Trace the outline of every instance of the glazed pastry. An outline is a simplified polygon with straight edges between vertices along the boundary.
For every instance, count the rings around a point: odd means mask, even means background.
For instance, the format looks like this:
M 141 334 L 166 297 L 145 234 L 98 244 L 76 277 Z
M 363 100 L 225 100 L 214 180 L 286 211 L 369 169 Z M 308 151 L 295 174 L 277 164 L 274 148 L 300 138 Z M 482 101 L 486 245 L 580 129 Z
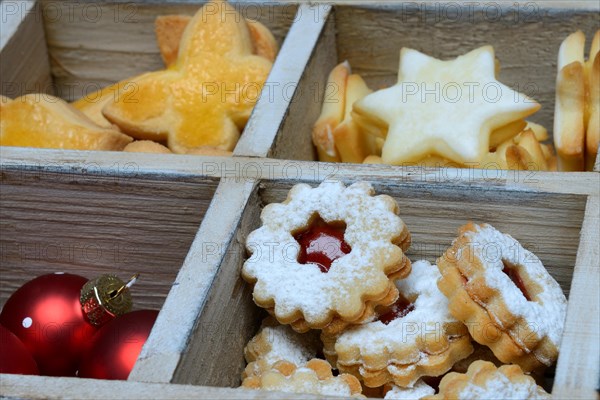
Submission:
M 247 388 L 290 393 L 301 393 L 333 396 L 360 397 L 365 398 L 361 394 L 361 386 L 359 381 L 351 375 L 343 374 L 334 377 L 332 371 L 331 366 L 326 361 L 318 359 L 313 359 L 304 366 L 299 368 L 294 364 L 283 361 L 276 363 L 271 370 L 265 372 L 259 376 L 251 376 L 243 381 L 242 387 Z
M 365 324 L 348 327 L 345 331 L 333 338 L 329 335 L 323 333 L 322 338 L 325 345 L 325 355 L 332 361 L 337 361 L 336 365 L 340 371 L 350 373 L 358 377 L 369 387 L 375 387 L 390 383 L 404 387 L 413 385 L 421 376 L 439 376 L 451 369 L 455 362 L 468 356 L 473 350 L 467 328 L 448 313 L 448 300 L 439 290 L 436 284 L 440 274 L 437 268 L 426 261 L 419 261 L 412 264 L 412 272 L 407 278 L 395 281 L 401 296 L 395 304 L 385 308 L 381 307 L 376 310 L 378 315 L 374 321 Z
M 280 361 L 286 361 L 299 367 L 305 364 L 316 356 L 321 345 L 317 335 L 313 332 L 305 334 L 300 334 L 291 329 L 289 326 L 279 325 L 273 318 L 269 317 L 264 320 L 259 331 L 250 341 L 244 349 L 245 358 L 248 364 L 242 377 L 243 379 L 249 376 L 257 376 L 272 368 L 274 364 Z
M 527 372 L 537 368 L 552 365 L 557 357 L 566 314 L 567 301 L 559 285 L 550 275 L 536 256 L 524 248 L 511 236 L 503 234 L 487 224 L 478 225 L 470 223 L 459 229 L 459 236 L 437 263 L 442 276 L 438 283 L 439 289 L 449 298 L 449 309 L 453 316 L 466 324 L 472 337 L 479 343 L 490 347 L 498 359 L 505 363 L 517 363 Z
M 106 119 L 102 113 L 103 108 L 109 103 L 116 100 L 118 97 L 120 89 L 127 88 L 130 83 L 127 79 L 96 91 L 92 93 L 88 94 L 73 102 L 71 104 L 98 125 L 107 128 L 118 130 L 119 128 Z M 130 100 L 129 97 L 126 101 Z
M 184 15 L 166 15 L 157 17 L 155 21 L 155 31 L 160 52 L 164 62 L 167 67 L 171 66 L 176 62 L 179 49 L 180 41 L 184 31 L 192 17 Z M 246 19 L 250 33 L 253 45 L 253 53 L 274 62 L 278 51 L 278 45 L 276 40 L 270 30 L 260 22 Z
M 438 395 L 425 397 L 426 400 L 465 400 L 512 399 L 516 400 L 551 399 L 551 395 L 538 386 L 532 377 L 525 375 L 518 365 L 505 365 L 497 368 L 491 362 L 481 361 L 476 361 L 470 365 L 466 374 L 461 374 L 453 372 L 446 375 L 441 381 Z
M 6 97 L 2 96 L 0 100 L 0 109 L 2 116 L 0 123 L 0 146 L 15 146 L 45 148 L 88 150 L 121 150 L 132 141 L 132 138 L 116 130 L 99 126 L 78 110 L 62 100 L 47 94 L 29 94 L 12 100 Z
M 271 67 L 272 63 L 263 57 L 253 55 L 253 47 L 248 26 L 233 7 L 222 0 L 214 0 L 198 11 L 186 28 L 182 37 L 177 61 L 171 68 L 161 71 L 148 73 L 131 79 L 132 85 L 119 91 L 117 101 L 108 103 L 102 110 L 105 117 L 124 131 L 138 139 L 146 139 L 162 142 L 166 141 L 170 150 L 176 153 L 186 153 L 195 148 L 210 146 L 230 152 L 237 142 L 240 132 L 244 127 L 257 100 Z
M 376 196 L 370 184 L 361 181 L 346 188 L 341 182 L 326 181 L 316 188 L 303 184 L 294 185 L 284 202 L 266 205 L 261 214 L 262 226 L 248 236 L 246 246 L 252 256 L 243 264 L 242 277 L 254 285 L 253 296 L 256 304 L 268 310 L 281 324 L 291 324 L 296 331 L 303 332 L 313 329 L 323 329 L 331 333 L 341 331 L 347 324 L 363 322 L 372 316 L 375 305 L 392 305 L 399 295 L 393 280 L 407 275 L 410 271 L 410 262 L 403 252 L 410 246 L 410 235 L 405 225 L 398 215 L 398 206 L 392 198 L 384 195 Z
M 145 140 L 135 141 L 127 145 L 122 151 L 129 152 L 143 153 L 166 154 L 172 154 L 172 152 L 166 147 L 156 142 Z

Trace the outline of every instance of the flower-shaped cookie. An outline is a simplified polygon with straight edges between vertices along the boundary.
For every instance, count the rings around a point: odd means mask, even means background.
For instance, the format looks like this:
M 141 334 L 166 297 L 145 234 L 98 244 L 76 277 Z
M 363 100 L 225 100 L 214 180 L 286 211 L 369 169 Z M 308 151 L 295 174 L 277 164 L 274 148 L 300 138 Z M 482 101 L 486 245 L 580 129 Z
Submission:
M 342 183 L 326 181 L 316 188 L 303 184 L 296 185 L 290 191 L 285 202 L 266 205 L 261 215 L 263 225 L 248 236 L 247 247 L 252 256 L 245 262 L 242 271 L 244 279 L 255 284 L 253 294 L 255 303 L 269 311 L 281 324 L 291 324 L 296 331 L 303 332 L 311 329 L 327 329 L 330 333 L 342 330 L 348 323 L 360 323 L 371 315 L 376 304 L 390 305 L 396 300 L 398 292 L 392 280 L 410 273 L 410 262 L 403 252 L 410 244 L 410 235 L 405 225 L 398 215 L 398 206 L 392 198 L 384 195 L 376 196 L 370 184 L 361 181 L 346 188 Z
M 302 393 L 334 396 L 361 397 L 365 397 L 361 395 L 362 388 L 359 381 L 351 375 L 343 374 L 334 377 L 332 372 L 331 365 L 326 361 L 318 359 L 312 359 L 304 366 L 299 368 L 294 364 L 284 361 L 276 363 L 271 370 L 265 372 L 259 376 L 253 376 L 245 379 L 241 387 L 248 388 L 291 393 Z
M 501 362 L 518 364 L 527 372 L 542 366 L 549 366 L 556 360 L 566 315 L 567 301 L 560 286 L 547 271 L 537 256 L 525 249 L 510 235 L 503 234 L 488 224 L 477 225 L 470 223 L 459 229 L 459 236 L 443 256 L 438 259 L 438 266 L 442 276 L 438 284 L 439 288 L 449 298 L 449 308 L 452 315 L 466 324 L 472 337 L 479 343 L 490 347 Z
M 340 371 L 351 373 L 361 379 L 367 387 L 376 387 L 388 383 L 393 383 L 399 386 L 412 386 L 421 376 L 439 376 L 450 370 L 455 362 L 468 356 L 473 351 L 466 327 L 448 313 L 448 301 L 437 287 L 437 281 L 440 276 L 438 269 L 426 261 L 419 261 L 412 264 L 412 273 L 406 278 L 395 282 L 400 292 L 400 298 L 393 306 L 386 309 L 377 309 L 379 315 L 376 320 L 369 323 L 350 327 L 336 337 L 322 336 L 328 358 L 337 357 L 337 366 Z
M 423 400 L 441 400 L 450 399 L 454 400 L 499 399 L 530 400 L 537 399 L 552 399 L 551 395 L 538 386 L 533 378 L 524 374 L 520 367 L 516 365 L 506 365 L 496 368 L 493 363 L 485 361 L 475 361 L 470 365 L 466 374 L 461 374 L 453 372 L 446 375 L 440 383 L 438 395 L 428 396 Z
M 316 356 L 319 350 L 320 342 L 317 336 L 312 332 L 304 334 L 300 334 L 296 332 L 288 326 L 284 325 L 279 325 L 273 318 L 269 317 L 263 321 L 260 331 L 250 340 L 244 350 L 245 357 L 248 364 L 243 374 L 242 379 L 251 376 L 257 376 L 272 368 L 274 364 L 280 361 L 287 361 L 297 366 L 301 366 Z
M 104 116 L 122 130 L 136 138 L 167 142 L 169 148 L 176 153 L 189 153 L 190 149 L 206 146 L 212 146 L 224 150 L 232 150 L 258 98 L 272 65 L 266 58 L 253 54 L 254 49 L 246 20 L 233 7 L 223 0 L 213 0 L 198 11 L 187 26 L 181 39 L 177 62 L 167 69 L 144 74 L 132 79 L 119 92 L 116 101 L 108 103 L 102 110 Z

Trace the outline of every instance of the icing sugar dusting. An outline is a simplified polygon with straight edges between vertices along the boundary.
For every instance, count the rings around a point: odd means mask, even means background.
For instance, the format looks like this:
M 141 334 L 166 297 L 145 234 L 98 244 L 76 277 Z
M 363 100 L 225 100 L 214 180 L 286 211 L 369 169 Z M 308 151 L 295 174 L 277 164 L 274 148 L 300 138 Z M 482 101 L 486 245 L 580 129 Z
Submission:
M 288 326 L 279 325 L 274 327 L 263 327 L 261 334 L 265 336 L 271 345 L 269 351 L 259 357 L 263 359 L 270 365 L 272 365 L 279 361 L 285 360 L 299 366 L 304 364 L 315 356 L 317 351 L 316 346 L 308 340 L 305 339 L 302 335 L 295 332 Z
M 524 317 L 539 337 L 547 336 L 558 347 L 561 337 L 566 316 L 567 300 L 558 284 L 547 271 L 537 256 L 522 247 L 519 242 L 509 235 L 503 234 L 488 224 L 475 225 L 477 232 L 468 231 L 464 234 L 471 240 L 475 255 L 479 257 L 487 267 L 484 272 L 484 277 L 486 284 L 499 290 L 503 295 L 503 299 L 507 307 L 513 314 Z M 532 296 L 532 301 L 528 301 L 522 294 L 520 290 L 503 271 L 504 265 L 503 260 L 522 267 L 528 276 L 541 287 L 540 291 Z
M 346 188 L 342 183 L 328 181 L 315 188 L 302 184 L 293 186 L 286 202 L 266 205 L 261 215 L 263 225 L 247 237 L 247 248 L 253 255 L 244 263 L 243 274 L 245 278 L 256 281 L 253 298 L 260 304 L 274 303 L 276 315 L 282 317 L 293 316 L 299 309 L 308 323 L 321 323 L 334 309 L 342 316 L 354 314 L 363 304 L 362 298 L 367 294 L 380 293 L 388 284 L 388 279 L 384 271 L 391 261 L 397 259 L 400 249 L 391 243 L 405 228 L 404 223 L 394 212 L 395 204 L 386 196 L 372 196 L 373 190 L 370 184 L 363 182 L 356 183 Z M 350 253 L 334 261 L 328 273 L 322 273 L 316 265 L 297 263 L 299 246 L 291 233 L 305 227 L 312 216 L 317 212 L 325 222 L 343 221 L 347 224 L 344 239 L 352 249 Z
M 511 382 L 508 377 L 497 370 L 493 376 L 488 379 L 484 382 L 484 387 L 469 381 L 459 394 L 459 399 L 512 399 L 516 400 L 539 399 L 548 399 L 552 397 L 537 386 L 533 380 L 515 382 Z
M 389 400 L 418 400 L 426 396 L 434 395 L 435 391 L 432 387 L 426 384 L 426 383 L 419 379 L 412 388 L 408 388 L 400 387 L 393 385 L 391 390 L 386 393 L 384 399 Z
M 387 325 L 379 321 L 375 321 L 362 325 L 353 327 L 342 333 L 336 342 L 335 347 L 338 354 L 347 354 L 351 348 L 358 348 L 363 357 L 367 355 L 387 354 L 402 353 L 405 358 L 391 361 L 400 364 L 412 364 L 426 359 L 427 354 L 419 352 L 417 343 L 420 339 L 445 340 L 444 324 L 458 322 L 448 311 L 448 299 L 438 290 L 437 281 L 441 276 L 437 267 L 426 261 L 417 261 L 412 264 L 412 271 L 406 279 L 396 281 L 396 285 L 403 296 L 413 301 L 414 310 L 403 317 L 393 320 Z M 352 360 L 341 360 L 338 362 L 349 363 Z M 394 368 L 394 365 L 389 365 L 387 369 Z

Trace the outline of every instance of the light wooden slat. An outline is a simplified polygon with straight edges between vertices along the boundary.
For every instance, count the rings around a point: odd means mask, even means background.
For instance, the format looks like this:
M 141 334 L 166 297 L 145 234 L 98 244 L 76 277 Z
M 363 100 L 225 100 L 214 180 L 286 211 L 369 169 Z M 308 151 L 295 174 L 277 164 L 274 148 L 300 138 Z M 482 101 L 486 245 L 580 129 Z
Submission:
M 589 197 L 586 209 L 585 218 L 581 232 L 581 237 L 570 295 L 564 334 L 562 340 L 553 389 L 553 395 L 557 398 L 582 399 L 591 399 L 597 396 L 600 372 L 600 313 L 600 199 L 597 195 Z
M 331 6 L 300 5 L 295 22 L 286 39 L 256 106 L 235 151 L 234 155 L 264 157 L 274 153 L 277 158 L 290 159 L 314 159 L 314 151 L 310 136 L 302 135 L 277 135 L 283 130 L 289 131 L 300 125 L 307 125 L 320 114 L 319 103 L 323 96 L 328 71 L 335 65 L 336 53 L 332 51 L 335 37 L 333 21 L 330 17 Z M 313 76 L 322 76 L 321 80 L 314 80 Z M 276 137 L 285 140 L 274 143 Z
M 12 98 L 28 93 L 42 92 L 53 93 L 53 88 L 43 27 L 41 10 L 38 1 L 4 1 L 0 3 L 0 12 L 2 19 L 0 23 L 2 27 L 0 37 L 0 94 Z
M 150 335 L 128 380 L 150 382 L 170 382 L 173 378 L 176 369 L 182 361 L 187 344 L 199 314 L 205 303 L 219 269 L 229 267 L 222 264 L 225 256 L 224 250 L 231 240 L 249 197 L 257 182 L 249 181 L 239 185 L 224 179 L 217 189 L 206 216 L 172 287 Z M 198 373 L 194 366 L 190 366 L 188 373 L 194 375 Z
M 203 309 L 200 314 L 194 330 L 189 337 L 189 342 L 174 377 L 173 382 L 178 383 L 225 387 L 236 387 L 240 385 L 240 376 L 246 364 L 243 352 L 243 348 L 256 332 L 264 316 L 264 311 L 254 305 L 250 288 L 241 277 L 241 269 L 246 257 L 245 239 L 250 232 L 258 227 L 261 205 L 258 193 L 254 190 L 242 208 L 244 209 L 238 224 L 231 232 L 231 241 L 224 243 L 215 243 L 224 255 L 218 272 L 212 284 Z
M 127 399 L 135 400 L 144 399 L 181 400 L 185 399 L 196 400 L 273 400 L 283 398 L 293 400 L 339 399 L 339 397 L 330 397 L 295 394 L 239 389 L 228 389 L 187 385 L 167 384 L 85 379 L 77 378 L 57 378 L 49 377 L 0 374 L 0 395 L 4 398 L 53 399 L 100 400 Z
M 21 169 L 33 169 L 43 174 L 49 171 L 60 171 L 68 174 L 104 171 L 109 175 L 161 177 L 167 179 L 191 178 L 192 176 L 240 178 L 241 179 L 294 180 L 318 183 L 325 179 L 337 179 L 347 181 L 369 180 L 374 181 L 381 179 L 397 178 L 406 183 L 444 185 L 451 188 L 457 185 L 495 190 L 507 189 L 517 191 L 521 190 L 571 194 L 598 194 L 598 174 L 588 172 L 560 173 L 529 171 L 507 171 L 472 169 L 456 169 L 450 168 L 436 169 L 417 167 L 331 163 L 320 163 L 262 158 L 164 155 L 133 153 L 60 150 L 0 147 L 0 168 Z M 564 183 L 568 176 L 568 184 Z

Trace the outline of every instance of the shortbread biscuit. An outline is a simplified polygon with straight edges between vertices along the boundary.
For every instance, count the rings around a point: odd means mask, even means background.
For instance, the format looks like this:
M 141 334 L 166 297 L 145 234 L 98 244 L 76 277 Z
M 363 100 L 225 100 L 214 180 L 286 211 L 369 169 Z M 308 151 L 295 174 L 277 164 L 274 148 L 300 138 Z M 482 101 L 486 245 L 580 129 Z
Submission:
M 285 202 L 266 205 L 261 214 L 262 226 L 248 236 L 246 246 L 252 255 L 244 264 L 242 271 L 243 278 L 254 285 L 253 297 L 256 304 L 268 310 L 281 324 L 291 324 L 295 330 L 302 332 L 312 329 L 329 329 L 337 333 L 349 323 L 360 323 L 373 314 L 372 310 L 378 305 L 390 305 L 397 299 L 397 290 L 392 280 L 406 276 L 410 271 L 410 262 L 403 252 L 410 246 L 410 233 L 398 215 L 398 206 L 392 198 L 384 195 L 376 196 L 370 184 L 361 181 L 348 187 L 337 181 L 325 181 L 316 189 L 302 183 L 292 187 Z M 320 228 L 340 236 L 334 242 L 319 244 L 320 236 L 308 248 L 299 244 Z M 326 266 L 316 261 L 309 261 L 309 257 L 330 256 Z M 337 226 L 345 224 L 345 231 Z
M 155 21 L 155 32 L 159 49 L 163 60 L 166 66 L 169 67 L 175 63 L 178 55 L 180 42 L 185 29 L 192 18 L 191 16 L 183 15 L 167 15 L 157 17 Z M 250 33 L 254 50 L 253 53 L 274 62 L 278 51 L 278 45 L 276 40 L 270 30 L 264 25 L 258 21 L 250 20 L 246 20 Z
M 538 386 L 533 378 L 524 374 L 520 367 L 516 365 L 505 365 L 497 368 L 491 362 L 481 361 L 475 361 L 468 369 L 467 374 L 450 373 L 443 378 L 437 395 L 425 397 L 424 400 L 447 400 L 502 399 L 526 400 L 533 399 L 552 399 L 551 395 Z
M 280 325 L 271 317 L 267 317 L 263 322 L 260 330 L 250 341 L 244 349 L 245 358 L 248 364 L 242 376 L 243 379 L 249 376 L 256 376 L 272 368 L 274 364 L 280 361 L 287 361 L 299 367 L 315 357 L 319 350 L 321 344 L 315 331 L 304 334 L 300 334 L 296 332 L 288 326 Z
M 567 301 L 559 285 L 546 270 L 538 257 L 522 247 L 515 239 L 498 231 L 488 224 L 477 225 L 470 223 L 459 229 L 459 237 L 438 261 L 438 267 L 443 276 L 438 283 L 439 288 L 449 299 L 449 308 L 452 315 L 466 324 L 473 338 L 479 343 L 490 347 L 498 359 L 506 363 L 517 363 L 526 371 L 553 364 L 557 357 L 566 313 Z
M 255 55 L 248 25 L 233 7 L 223 0 L 211 0 L 195 14 L 185 29 L 180 44 L 177 61 L 168 69 L 144 74 L 130 79 L 131 85 L 120 90 L 116 99 L 106 104 L 102 110 L 104 117 L 123 131 L 138 139 L 148 139 L 166 143 L 171 151 L 180 154 L 205 146 L 212 146 L 227 151 L 233 150 L 259 96 L 273 64 L 265 58 Z
M 103 127 L 98 125 L 76 108 L 59 98 L 46 94 L 26 94 L 11 100 L 1 95 L 0 108 L 0 146 L 10 146 L 63 149 L 119 151 L 132 141 L 132 138 L 116 130 Z
M 128 152 L 143 153 L 166 154 L 172 154 L 172 152 L 166 147 L 156 142 L 147 140 L 138 140 L 140 141 L 135 141 L 127 145 L 122 151 Z
M 435 394 L 435 389 L 419 379 L 412 387 L 401 387 L 394 385 L 386 385 L 385 390 L 386 391 L 384 399 L 389 400 L 418 400 L 426 396 L 429 396 Z
M 341 161 L 340 156 L 335 146 L 335 140 L 333 134 L 334 129 L 344 120 L 347 81 L 351 72 L 349 62 L 343 62 L 332 69 L 329 75 L 325 90 L 321 114 L 313 126 L 312 135 L 312 140 L 317 150 L 319 160 L 327 162 L 337 162 Z
M 247 388 L 290 393 L 302 393 L 335 396 L 358 397 L 365 398 L 361 394 L 361 386 L 359 381 L 353 376 L 346 374 L 342 374 L 335 377 L 333 375 L 331 367 L 326 361 L 318 359 L 312 359 L 305 366 L 297 368 L 294 364 L 284 361 L 276 363 L 271 370 L 265 372 L 259 376 L 252 376 L 245 379 L 242 384 L 242 387 Z
M 366 386 L 375 387 L 388 383 L 393 383 L 399 386 L 412 386 L 421 376 L 439 376 L 451 369 L 455 362 L 468 356 L 473 351 L 466 327 L 448 312 L 448 300 L 439 290 L 436 283 L 440 275 L 438 269 L 426 261 L 419 261 L 412 264 L 412 273 L 406 278 L 395 282 L 401 297 L 393 306 L 377 310 L 379 314 L 376 320 L 366 324 L 349 327 L 334 339 L 324 333 L 322 337 L 325 347 L 324 351 L 330 360 L 336 359 L 337 368 L 342 372 L 352 373 L 364 382 Z

